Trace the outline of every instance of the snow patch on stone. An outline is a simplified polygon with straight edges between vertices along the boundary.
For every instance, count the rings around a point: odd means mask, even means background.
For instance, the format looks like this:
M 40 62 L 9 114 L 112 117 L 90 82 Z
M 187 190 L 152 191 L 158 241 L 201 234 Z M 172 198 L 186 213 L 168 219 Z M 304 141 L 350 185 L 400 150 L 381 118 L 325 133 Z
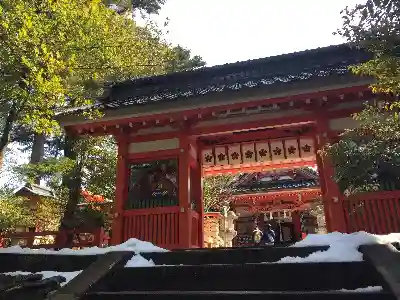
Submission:
M 323 246 L 329 246 L 329 249 L 325 251 L 317 251 L 304 258 L 298 257 L 285 257 L 275 263 L 302 263 L 325 262 L 339 262 L 362 261 L 364 256 L 358 250 L 359 246 L 373 244 L 388 244 L 396 242 L 400 242 L 400 233 L 393 233 L 386 235 L 375 235 L 364 232 L 360 232 L 348 234 L 333 232 L 334 233 L 322 234 L 310 234 L 303 240 L 293 245 L 292 247 Z

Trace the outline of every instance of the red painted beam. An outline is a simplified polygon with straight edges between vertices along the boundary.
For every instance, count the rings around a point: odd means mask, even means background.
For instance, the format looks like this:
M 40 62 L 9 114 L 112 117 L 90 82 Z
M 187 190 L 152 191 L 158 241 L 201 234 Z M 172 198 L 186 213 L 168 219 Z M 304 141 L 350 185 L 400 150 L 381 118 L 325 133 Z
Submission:
M 346 88 L 315 92 L 289 96 L 249 101 L 197 109 L 185 110 L 174 112 L 162 113 L 132 117 L 121 118 L 107 121 L 101 120 L 90 123 L 65 126 L 67 128 L 81 129 L 86 130 L 94 127 L 113 126 L 120 124 L 125 124 L 141 122 L 153 122 L 173 119 L 174 120 L 181 120 L 185 118 L 188 119 L 194 117 L 197 119 L 199 115 L 209 115 L 217 111 L 238 109 L 244 107 L 250 107 L 274 104 L 283 103 L 321 97 L 327 97 L 340 94 L 353 93 L 368 91 L 368 86 L 364 85 L 360 86 L 357 86 Z
M 199 136 L 204 135 L 208 135 L 226 133 L 238 131 L 242 131 L 251 130 L 261 129 L 271 127 L 271 128 L 286 127 L 292 127 L 298 125 L 303 125 L 310 124 L 314 122 L 314 115 L 310 114 L 305 115 L 286 117 L 271 119 L 252 121 L 241 123 L 237 123 L 218 125 L 211 125 L 207 127 L 202 127 L 192 128 L 189 132 L 193 135 Z
M 167 150 L 162 150 L 146 152 L 138 153 L 129 153 L 127 156 L 127 160 L 130 161 L 140 162 L 141 161 L 159 160 L 173 158 L 177 158 L 180 153 L 180 149 L 169 149 Z

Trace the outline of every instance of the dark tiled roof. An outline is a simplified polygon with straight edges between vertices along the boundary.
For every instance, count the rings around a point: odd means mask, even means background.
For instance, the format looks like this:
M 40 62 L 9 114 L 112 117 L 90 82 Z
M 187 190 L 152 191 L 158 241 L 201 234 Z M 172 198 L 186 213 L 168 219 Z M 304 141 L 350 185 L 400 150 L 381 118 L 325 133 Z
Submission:
M 26 183 L 26 184 L 18 188 L 14 191 L 14 194 L 18 195 L 26 193 L 34 195 L 42 196 L 47 197 L 54 197 L 53 191 L 50 189 L 44 186 L 31 183 Z
M 280 83 L 284 84 L 313 79 L 313 78 L 348 74 L 348 66 L 369 60 L 370 54 L 362 50 L 351 48 L 347 45 L 343 44 L 277 56 L 210 67 L 206 67 L 191 71 L 174 73 L 126 81 L 113 85 L 110 89 L 108 97 L 99 101 L 98 107 L 108 109 L 127 106 L 140 105 L 163 101 L 182 99 L 222 92 L 256 88 Z

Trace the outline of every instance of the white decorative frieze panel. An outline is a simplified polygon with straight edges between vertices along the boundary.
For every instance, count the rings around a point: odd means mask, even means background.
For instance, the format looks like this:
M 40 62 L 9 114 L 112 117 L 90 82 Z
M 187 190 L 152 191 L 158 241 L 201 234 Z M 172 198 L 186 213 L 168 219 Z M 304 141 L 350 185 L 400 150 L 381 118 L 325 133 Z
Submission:
M 229 145 L 228 148 L 228 154 L 229 164 L 232 165 L 237 165 L 242 163 L 242 158 L 240 146 L 241 145 L 237 144 L 235 145 Z
M 228 165 L 229 163 L 228 159 L 227 150 L 225 146 L 220 146 L 222 147 L 216 147 L 215 150 L 215 164 L 218 165 Z
M 220 166 L 232 166 L 237 167 L 243 164 L 244 167 L 285 163 L 295 163 L 301 160 L 308 160 L 315 158 L 316 150 L 315 142 L 313 138 L 304 137 L 299 139 L 293 137 L 286 140 L 282 140 L 262 141 L 254 143 L 250 142 L 244 142 L 241 144 L 234 144 L 225 146 L 216 146 L 212 148 L 204 149 L 202 152 L 202 160 L 203 164 L 206 168 L 215 166 L 218 169 L 227 169 Z
M 301 138 L 300 141 L 300 154 L 302 158 L 305 158 L 315 156 L 316 151 L 315 146 L 314 139 L 310 138 Z
M 261 142 L 255 144 L 256 148 L 257 155 L 256 157 L 258 162 L 266 162 L 271 161 L 271 155 L 270 151 L 269 144 L 268 142 Z
M 204 166 L 211 166 L 215 165 L 215 162 L 213 153 L 213 149 L 204 149 L 202 152 L 202 162 Z
M 289 159 L 297 159 L 300 157 L 299 144 L 298 140 L 296 139 L 289 139 L 284 141 L 286 142 L 284 143 L 285 147 L 286 158 Z
M 271 149 L 271 154 L 273 162 L 274 161 L 284 160 L 285 158 L 285 154 L 283 142 L 282 140 L 278 140 L 274 141 L 271 141 L 270 145 Z
M 246 144 L 242 144 L 242 149 L 243 163 L 249 164 L 254 163 L 256 162 L 256 158 L 255 145 L 254 143 L 244 143 Z

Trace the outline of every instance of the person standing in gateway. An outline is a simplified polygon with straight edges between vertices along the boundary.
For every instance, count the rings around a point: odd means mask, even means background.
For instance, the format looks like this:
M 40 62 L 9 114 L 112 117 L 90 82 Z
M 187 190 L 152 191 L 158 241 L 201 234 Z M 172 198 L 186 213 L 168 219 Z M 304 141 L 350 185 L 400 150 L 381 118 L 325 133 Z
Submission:
M 262 241 L 263 231 L 261 231 L 256 222 L 254 225 L 254 227 L 255 227 L 253 231 L 253 242 L 255 247 L 260 246 L 260 245 Z
M 261 239 L 261 243 L 260 244 L 265 246 L 274 245 L 275 241 L 275 233 L 272 228 L 271 224 L 267 224 L 267 228 L 264 231 Z

